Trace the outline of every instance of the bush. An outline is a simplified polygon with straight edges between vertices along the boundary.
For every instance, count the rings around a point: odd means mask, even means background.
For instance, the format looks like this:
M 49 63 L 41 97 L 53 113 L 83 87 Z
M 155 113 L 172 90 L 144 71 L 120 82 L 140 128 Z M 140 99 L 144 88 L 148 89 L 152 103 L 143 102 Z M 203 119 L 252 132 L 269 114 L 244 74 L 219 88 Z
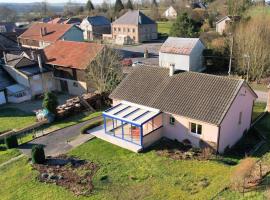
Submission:
M 50 112 L 54 114 L 56 114 L 57 110 L 56 112 L 56 109 L 58 105 L 58 100 L 56 95 L 50 92 L 47 92 L 45 95 L 44 99 L 43 100 L 43 105 L 42 103 L 43 108 L 48 110 Z
M 80 130 L 81 134 L 85 134 L 87 130 L 92 129 L 99 126 L 103 124 L 103 121 L 95 121 L 95 122 L 88 124 L 82 127 L 81 128 Z
M 7 148 L 9 149 L 13 148 L 17 148 L 18 146 L 18 144 L 17 137 L 14 135 L 10 136 L 9 136 L 5 138 L 5 143 Z
M 43 164 L 45 161 L 46 160 L 45 157 L 44 149 L 42 145 L 37 145 L 33 146 L 31 154 L 32 156 L 32 163 L 37 164 Z

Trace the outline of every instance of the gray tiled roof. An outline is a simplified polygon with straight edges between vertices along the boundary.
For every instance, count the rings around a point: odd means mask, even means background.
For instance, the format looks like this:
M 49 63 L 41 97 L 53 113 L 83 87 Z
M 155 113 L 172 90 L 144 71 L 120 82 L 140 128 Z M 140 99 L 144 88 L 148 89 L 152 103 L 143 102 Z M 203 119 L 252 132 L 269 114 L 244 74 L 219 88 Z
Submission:
M 113 22 L 113 24 L 120 24 L 131 25 L 148 24 L 155 24 L 156 22 L 138 10 L 132 11 L 130 10 L 122 16 Z
M 111 23 L 110 20 L 103 16 L 94 16 L 90 17 L 87 17 L 87 19 L 92 26 L 110 26 Z
M 219 125 L 244 82 L 243 80 L 239 80 L 223 77 L 192 72 L 182 72 L 170 77 L 169 74 L 169 69 L 157 67 L 141 66 L 132 71 L 120 84 L 112 93 L 110 97 L 114 99 L 125 100 L 134 103 L 143 105 L 162 110 L 160 111 L 171 113 L 205 122 L 212 124 Z

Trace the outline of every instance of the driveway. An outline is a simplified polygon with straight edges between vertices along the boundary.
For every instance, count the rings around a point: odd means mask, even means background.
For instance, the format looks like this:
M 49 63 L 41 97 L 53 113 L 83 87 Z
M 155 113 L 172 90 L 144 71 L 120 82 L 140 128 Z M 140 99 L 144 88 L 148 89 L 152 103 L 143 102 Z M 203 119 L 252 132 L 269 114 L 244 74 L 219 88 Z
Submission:
M 33 100 L 20 103 L 14 104 L 16 103 L 11 103 L 3 105 L 2 106 L 2 107 L 9 108 L 14 108 L 19 109 L 25 112 L 30 113 L 34 112 L 42 108 L 42 105 L 43 99 L 35 99 L 37 100 Z M 71 99 L 69 98 L 73 97 L 67 94 L 57 94 L 57 96 L 59 104 L 60 105 L 65 103 L 67 99 Z
M 93 119 L 82 123 L 59 130 L 58 130 L 47 135 L 36 139 L 28 143 L 19 146 L 19 150 L 24 154 L 30 156 L 31 154 L 31 150 L 33 145 L 35 145 L 39 144 L 44 145 L 45 155 L 48 156 L 55 156 L 61 154 L 63 154 L 75 147 L 70 143 L 79 138 L 80 141 L 77 142 L 81 144 L 81 141 L 84 140 L 85 142 L 92 138 L 93 136 L 86 134 L 88 135 L 81 135 L 80 132 L 80 128 L 87 124 L 92 122 L 98 119 L 102 119 L 102 117 L 98 117 L 98 118 Z M 79 137 L 84 137 L 80 139 Z
M 163 41 L 156 41 L 158 42 L 145 43 L 137 45 L 131 46 L 124 46 L 120 48 L 119 47 L 115 49 L 121 50 L 120 51 L 124 58 L 131 58 L 132 62 L 139 61 L 145 64 L 154 65 L 158 65 L 159 61 L 159 51 L 163 43 Z M 144 58 L 144 53 L 145 49 L 147 49 L 149 53 L 149 58 Z

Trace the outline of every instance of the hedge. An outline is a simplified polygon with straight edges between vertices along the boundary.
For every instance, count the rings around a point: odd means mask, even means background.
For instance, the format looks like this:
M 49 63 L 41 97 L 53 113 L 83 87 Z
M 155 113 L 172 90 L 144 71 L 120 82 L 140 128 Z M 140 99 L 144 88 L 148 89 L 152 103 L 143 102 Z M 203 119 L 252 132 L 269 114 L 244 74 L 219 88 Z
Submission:
M 35 164 L 43 164 L 45 161 L 46 160 L 45 157 L 44 149 L 42 145 L 36 145 L 32 147 L 32 151 L 31 153 L 32 159 L 32 163 Z
M 81 134 L 86 134 L 86 131 L 94 128 L 99 126 L 103 124 L 103 120 L 101 121 L 96 121 L 86 125 L 82 127 L 81 128 L 80 130 Z
M 18 147 L 18 143 L 17 138 L 15 135 L 11 135 L 11 136 L 6 137 L 5 140 L 6 147 L 9 149 L 13 148 L 17 148 Z

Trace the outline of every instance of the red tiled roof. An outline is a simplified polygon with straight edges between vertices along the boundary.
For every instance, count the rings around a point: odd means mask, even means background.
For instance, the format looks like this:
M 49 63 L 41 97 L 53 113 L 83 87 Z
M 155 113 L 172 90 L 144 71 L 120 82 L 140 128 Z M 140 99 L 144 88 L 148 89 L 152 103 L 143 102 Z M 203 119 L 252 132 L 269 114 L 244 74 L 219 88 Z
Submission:
M 165 53 L 177 54 L 184 55 L 190 55 L 191 52 L 195 46 L 200 40 L 199 38 L 183 38 L 169 37 L 162 46 L 160 50 L 160 52 Z
M 48 23 L 53 24 L 59 24 L 65 21 L 67 19 L 58 17 L 56 18 L 55 18 L 48 22 Z
M 46 62 L 48 64 L 56 65 L 69 68 L 84 69 L 86 69 L 90 62 L 94 60 L 98 53 L 102 50 L 104 46 L 100 44 L 94 43 L 80 42 L 66 41 L 62 41 L 60 40 L 55 43 L 45 48 L 44 51 Z
M 39 23 L 33 23 L 21 36 L 20 34 L 19 38 L 36 40 L 39 41 L 54 42 L 61 38 L 73 25 L 67 24 L 57 24 Z M 41 28 L 46 28 L 48 33 L 42 36 L 41 33 Z

